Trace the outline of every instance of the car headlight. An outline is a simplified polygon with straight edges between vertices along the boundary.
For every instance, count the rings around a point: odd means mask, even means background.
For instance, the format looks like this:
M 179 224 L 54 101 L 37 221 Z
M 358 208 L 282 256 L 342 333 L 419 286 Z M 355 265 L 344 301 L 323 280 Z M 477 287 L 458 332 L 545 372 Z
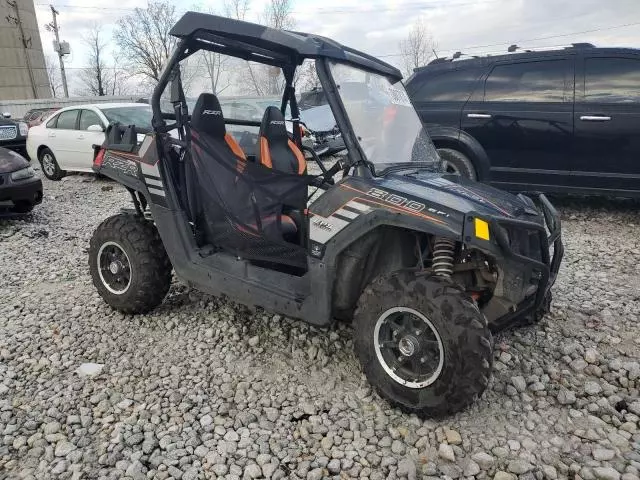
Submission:
M 19 131 L 21 136 L 27 136 L 29 128 L 27 124 L 23 122 L 19 122 Z
M 22 180 L 26 179 L 31 178 L 35 175 L 35 172 L 33 168 L 29 166 L 29 167 L 16 171 L 11 174 L 11 180 L 14 181 Z

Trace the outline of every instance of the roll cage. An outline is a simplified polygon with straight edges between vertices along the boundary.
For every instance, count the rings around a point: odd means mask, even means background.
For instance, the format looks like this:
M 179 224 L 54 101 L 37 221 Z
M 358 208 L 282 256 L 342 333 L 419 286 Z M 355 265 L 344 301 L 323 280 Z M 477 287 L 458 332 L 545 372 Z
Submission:
M 281 68 L 286 83 L 280 108 L 283 115 L 289 106 L 292 117 L 294 142 L 301 147 L 299 110 L 295 94 L 294 79 L 296 69 L 307 59 L 314 60 L 318 76 L 349 153 L 345 165 L 346 169 L 370 164 L 356 138 L 328 65 L 329 61 L 350 64 L 364 70 L 383 75 L 397 81 L 403 79 L 400 71 L 391 65 L 367 54 L 342 45 L 330 39 L 312 34 L 275 29 L 247 22 L 196 12 L 186 12 L 169 33 L 178 38 L 179 42 L 172 54 L 154 90 L 151 102 L 153 113 L 152 125 L 155 131 L 160 133 L 177 129 L 181 140 L 186 137 L 189 114 L 183 89 L 181 84 L 179 63 L 198 51 L 205 50 L 275 67 Z M 169 83 L 171 83 L 170 101 L 175 109 L 173 113 L 162 112 L 161 99 Z M 236 125 L 259 126 L 259 122 L 234 119 L 224 119 L 227 123 Z M 365 167 L 358 172 L 366 176 L 371 175 L 373 168 Z M 166 120 L 175 120 L 174 124 L 167 124 Z

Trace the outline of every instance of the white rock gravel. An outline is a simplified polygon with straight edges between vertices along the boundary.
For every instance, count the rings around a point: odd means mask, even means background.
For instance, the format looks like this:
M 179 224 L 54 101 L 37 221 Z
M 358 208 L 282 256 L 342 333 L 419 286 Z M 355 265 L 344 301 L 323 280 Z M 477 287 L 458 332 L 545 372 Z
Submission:
M 272 313 L 201 294 L 175 281 L 164 304 L 149 315 L 125 316 L 111 310 L 100 299 L 88 278 L 87 245 L 95 225 L 128 204 L 128 194 L 115 184 L 85 176 L 70 176 L 63 182 L 44 181 L 46 201 L 27 217 L 0 221 L 0 477 L 12 479 L 192 479 L 213 478 L 238 479 L 409 478 L 548 479 L 565 478 L 638 480 L 640 465 L 640 363 L 640 218 L 637 201 L 560 200 L 567 254 L 556 289 L 553 313 L 539 325 L 502 333 L 495 338 L 495 374 L 483 398 L 466 411 L 446 419 L 422 420 L 392 409 L 369 388 L 352 351 L 351 329 L 343 324 L 322 331 Z M 105 366 L 94 377 L 79 376 L 75 369 L 88 362 Z

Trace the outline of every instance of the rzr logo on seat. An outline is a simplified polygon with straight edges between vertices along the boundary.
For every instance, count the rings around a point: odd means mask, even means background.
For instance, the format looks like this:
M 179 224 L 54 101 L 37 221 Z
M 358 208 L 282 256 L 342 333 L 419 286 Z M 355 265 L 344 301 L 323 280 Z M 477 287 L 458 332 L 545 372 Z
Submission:
M 283 121 L 273 120 L 269 122 L 271 123 L 269 124 L 274 125 L 283 125 L 286 123 Z
M 219 111 L 213 110 L 203 110 L 202 114 L 205 115 L 210 115 L 221 116 L 222 114 L 222 112 L 218 110 Z

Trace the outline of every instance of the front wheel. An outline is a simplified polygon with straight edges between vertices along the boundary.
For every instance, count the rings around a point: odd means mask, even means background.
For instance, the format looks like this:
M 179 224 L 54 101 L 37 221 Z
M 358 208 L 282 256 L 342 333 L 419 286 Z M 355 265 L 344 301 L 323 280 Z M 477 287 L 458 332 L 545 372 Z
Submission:
M 448 148 L 438 148 L 437 150 L 443 162 L 444 172 L 451 174 L 459 175 L 472 180 L 477 180 L 477 176 L 475 168 L 471 160 L 464 154 L 457 150 Z
M 93 282 L 102 298 L 113 308 L 127 314 L 144 313 L 156 307 L 161 303 L 169 289 L 171 281 L 171 265 L 155 225 L 151 222 L 140 217 L 128 214 L 120 214 L 107 219 L 98 226 L 90 240 L 89 257 L 89 266 Z
M 492 360 L 492 338 L 485 318 L 468 296 L 449 281 L 436 277 L 421 277 L 409 272 L 399 272 L 386 276 L 379 277 L 366 288 L 359 300 L 354 320 L 356 351 L 368 380 L 391 404 L 405 411 L 423 416 L 441 416 L 459 411 L 471 403 L 483 393 L 490 379 Z

